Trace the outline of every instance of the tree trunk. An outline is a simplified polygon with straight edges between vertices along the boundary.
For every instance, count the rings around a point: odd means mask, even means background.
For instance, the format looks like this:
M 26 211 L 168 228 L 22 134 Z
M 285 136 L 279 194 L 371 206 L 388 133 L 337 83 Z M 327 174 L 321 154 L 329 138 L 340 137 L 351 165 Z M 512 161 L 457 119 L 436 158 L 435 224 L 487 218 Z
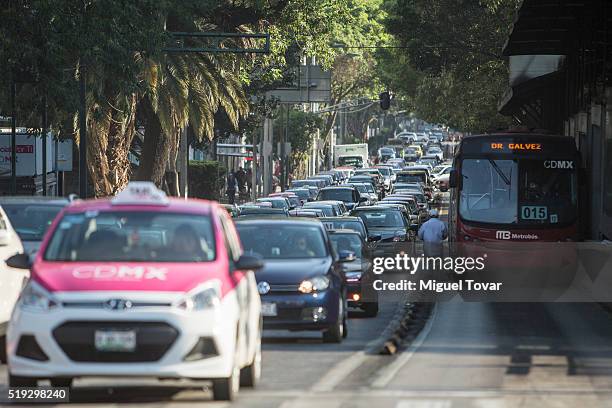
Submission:
M 99 106 L 95 106 L 97 116 L 101 113 L 102 120 L 95 121 L 91 118 L 88 123 L 88 171 L 93 184 L 95 197 L 103 197 L 115 194 L 126 186 L 129 180 L 131 169 L 128 155 L 135 132 L 135 110 L 137 96 L 134 94 L 129 97 L 129 103 L 124 111 L 119 111 L 109 106 L 102 110 Z M 94 117 L 91 111 L 89 117 Z
M 145 96 L 139 105 L 140 112 L 144 120 L 144 124 L 145 130 L 143 147 L 140 160 L 140 164 L 134 178 L 137 180 L 154 182 L 158 187 L 162 187 L 162 183 L 165 175 L 168 159 L 172 143 L 169 137 L 163 134 L 159 119 L 149 99 Z

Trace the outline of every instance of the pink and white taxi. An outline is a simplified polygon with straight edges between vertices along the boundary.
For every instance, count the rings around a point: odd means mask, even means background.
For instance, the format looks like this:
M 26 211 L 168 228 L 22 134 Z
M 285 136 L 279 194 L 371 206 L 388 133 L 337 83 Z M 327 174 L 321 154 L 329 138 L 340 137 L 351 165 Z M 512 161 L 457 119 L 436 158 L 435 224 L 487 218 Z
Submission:
M 133 182 L 113 199 L 79 201 L 65 208 L 58 216 L 49 230 L 35 259 L 31 264 L 27 255 L 17 255 L 6 260 L 10 266 L 31 269 L 31 278 L 15 307 L 7 333 L 7 345 L 9 380 L 11 386 L 35 386 L 38 379 L 49 379 L 55 386 L 70 386 L 74 378 L 92 376 L 124 376 L 210 380 L 215 399 L 228 400 L 234 397 L 240 385 L 254 386 L 261 371 L 261 305 L 253 272 L 263 266 L 260 258 L 242 254 L 241 244 L 228 213 L 216 203 L 198 200 L 169 199 L 151 183 Z

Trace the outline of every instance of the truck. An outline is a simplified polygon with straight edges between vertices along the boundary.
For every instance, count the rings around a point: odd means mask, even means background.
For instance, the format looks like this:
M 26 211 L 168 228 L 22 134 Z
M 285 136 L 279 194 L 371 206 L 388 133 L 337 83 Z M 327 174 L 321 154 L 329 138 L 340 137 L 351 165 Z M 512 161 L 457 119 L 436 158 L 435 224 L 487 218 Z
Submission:
M 364 143 L 362 144 L 343 144 L 334 146 L 334 164 L 336 167 L 345 166 L 351 166 L 360 168 L 363 167 L 368 167 L 368 156 L 369 158 L 368 144 Z

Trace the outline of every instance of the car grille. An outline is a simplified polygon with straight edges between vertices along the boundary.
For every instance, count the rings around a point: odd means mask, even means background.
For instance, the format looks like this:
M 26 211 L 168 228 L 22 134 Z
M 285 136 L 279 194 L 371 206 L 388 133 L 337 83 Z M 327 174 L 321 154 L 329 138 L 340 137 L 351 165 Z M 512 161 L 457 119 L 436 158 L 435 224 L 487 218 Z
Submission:
M 297 292 L 298 290 L 298 285 L 296 284 L 271 284 L 270 287 L 270 292 Z
M 97 322 L 85 321 L 71 321 L 63 324 L 54 329 L 52 333 L 55 340 L 63 351 L 71 360 L 79 362 L 99 362 L 103 363 L 132 362 L 149 362 L 158 361 L 170 348 L 178 336 L 178 330 L 166 323 L 160 322 L 101 321 Z M 132 352 L 105 352 L 96 350 L 94 343 L 95 334 L 96 330 L 134 330 L 136 334 L 136 349 Z
M 108 308 L 107 302 L 103 301 L 89 302 L 91 301 L 83 301 L 79 302 L 75 301 L 71 301 L 69 302 L 62 302 L 62 306 L 66 308 L 77 308 L 100 309 L 104 309 Z M 172 305 L 168 302 L 135 302 L 130 302 L 130 309 L 137 308 L 169 307 Z

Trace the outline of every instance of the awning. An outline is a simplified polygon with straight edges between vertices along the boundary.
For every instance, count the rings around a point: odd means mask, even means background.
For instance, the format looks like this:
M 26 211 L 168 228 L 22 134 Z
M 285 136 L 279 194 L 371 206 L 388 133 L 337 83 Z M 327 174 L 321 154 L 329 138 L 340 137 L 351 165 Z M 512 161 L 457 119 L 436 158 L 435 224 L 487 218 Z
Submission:
M 586 17 L 585 13 L 595 13 L 594 4 L 600 0 L 525 0 L 519 10 L 511 33 L 503 49 L 503 55 L 507 56 L 514 55 L 565 55 L 569 53 L 576 39 L 574 32 Z

